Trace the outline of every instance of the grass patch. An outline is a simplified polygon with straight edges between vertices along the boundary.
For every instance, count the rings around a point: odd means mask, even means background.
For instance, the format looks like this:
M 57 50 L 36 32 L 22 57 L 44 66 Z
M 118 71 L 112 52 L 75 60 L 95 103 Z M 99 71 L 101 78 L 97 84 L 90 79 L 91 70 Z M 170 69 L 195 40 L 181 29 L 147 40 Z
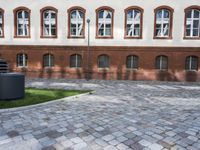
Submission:
M 58 99 L 60 99 L 66 97 L 72 96 L 89 92 L 91 91 L 74 90 L 70 90 L 52 89 L 43 89 L 27 88 L 25 91 L 25 97 L 23 99 L 8 101 L 0 101 L 0 109 L 7 108 L 11 108 L 25 106 L 37 104 L 46 102 L 51 101 Z

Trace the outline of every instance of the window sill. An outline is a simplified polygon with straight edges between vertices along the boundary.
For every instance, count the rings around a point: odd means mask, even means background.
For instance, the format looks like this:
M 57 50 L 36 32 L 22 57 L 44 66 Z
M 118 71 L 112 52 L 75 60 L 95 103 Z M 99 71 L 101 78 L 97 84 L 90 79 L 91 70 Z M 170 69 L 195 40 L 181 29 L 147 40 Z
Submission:
M 200 40 L 200 37 L 185 37 L 182 39 L 187 40 Z
M 174 38 L 170 37 L 155 37 L 154 35 L 153 39 L 160 40 L 168 40 L 166 39 L 170 40 Z
M 22 69 L 27 69 L 29 67 L 27 66 L 17 66 L 17 68 Z
M 83 68 L 81 67 L 69 67 L 69 69 L 77 70 L 81 70 Z
M 185 70 L 185 72 L 198 72 L 198 70 Z
M 96 39 L 113 39 L 113 36 L 96 36 Z
M 56 36 L 40 36 L 40 38 L 46 39 L 44 38 L 49 39 L 54 39 L 58 37 Z
M 29 36 L 16 36 L 15 34 L 14 38 L 32 38 Z
M 50 70 L 54 69 L 53 65 L 52 67 L 42 67 L 46 70 Z
M 85 39 L 85 36 L 69 36 L 66 38 L 71 39 Z
M 106 71 L 110 70 L 110 68 L 98 68 L 99 71 Z
M 142 39 L 142 37 L 141 36 L 137 37 L 132 36 L 134 37 L 129 36 L 125 36 L 124 39 Z
M 130 68 L 126 68 L 127 71 L 138 71 L 139 69 Z

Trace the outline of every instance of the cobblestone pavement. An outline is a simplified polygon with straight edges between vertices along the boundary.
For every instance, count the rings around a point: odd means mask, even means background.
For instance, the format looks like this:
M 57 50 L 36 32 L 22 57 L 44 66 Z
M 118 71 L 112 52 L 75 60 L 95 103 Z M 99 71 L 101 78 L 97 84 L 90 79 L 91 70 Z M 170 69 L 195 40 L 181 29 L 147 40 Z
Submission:
M 37 106 L 8 110 L 0 110 L 0 150 L 27 150 L 31 149 L 36 150 L 53 150 L 55 149 L 60 150 L 64 149 L 69 150 L 75 149 L 88 150 L 126 150 L 130 149 L 139 150 L 186 150 L 200 150 L 200 84 L 194 83 L 178 83 L 156 82 L 116 81 L 104 81 L 66 80 L 61 79 L 57 80 L 33 79 L 35 80 L 27 80 L 26 86 L 30 87 L 47 88 L 82 89 L 91 89 L 96 91 L 95 93 L 65 100 Z

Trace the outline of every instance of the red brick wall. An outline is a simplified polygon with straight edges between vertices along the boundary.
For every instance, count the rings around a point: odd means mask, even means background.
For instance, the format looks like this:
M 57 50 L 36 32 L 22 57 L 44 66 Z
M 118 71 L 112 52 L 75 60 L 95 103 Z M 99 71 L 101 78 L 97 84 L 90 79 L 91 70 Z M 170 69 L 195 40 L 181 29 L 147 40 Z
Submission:
M 92 79 L 102 79 L 143 80 L 154 80 L 177 81 L 200 81 L 200 71 L 195 71 L 189 72 L 185 71 L 185 58 L 190 55 L 194 55 L 200 57 L 200 47 L 195 48 L 189 47 L 102 47 L 98 47 L 94 46 L 90 48 L 90 62 L 91 66 L 90 73 Z M 87 47 L 81 46 L 15 46 L 7 46 L 5 45 L 0 47 L 0 58 L 6 59 L 9 64 L 11 71 L 22 71 L 29 77 L 52 78 L 85 78 L 87 74 Z M 155 70 L 155 58 L 159 55 L 164 55 L 168 56 L 168 71 L 159 71 Z M 131 54 L 139 56 L 139 70 L 126 70 L 126 57 Z M 80 69 L 74 69 L 69 67 L 70 59 L 70 54 L 82 54 L 83 63 L 83 67 Z M 107 70 L 102 70 L 98 69 L 97 62 L 97 57 L 102 54 L 106 54 L 110 56 L 110 68 Z M 24 69 L 18 68 L 16 66 L 16 54 L 22 52 L 26 53 L 28 56 L 28 68 Z M 43 54 L 50 53 L 54 54 L 55 60 L 55 66 L 51 70 L 43 68 Z

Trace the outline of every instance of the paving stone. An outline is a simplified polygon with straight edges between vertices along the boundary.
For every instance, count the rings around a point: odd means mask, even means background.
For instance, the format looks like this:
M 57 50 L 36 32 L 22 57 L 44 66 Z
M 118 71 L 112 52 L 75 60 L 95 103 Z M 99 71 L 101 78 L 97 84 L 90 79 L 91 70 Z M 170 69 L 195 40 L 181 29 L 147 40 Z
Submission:
M 101 138 L 106 141 L 110 141 L 114 139 L 115 137 L 111 135 L 107 135 Z
M 150 144 L 150 142 L 143 139 L 137 143 L 141 144 L 143 146 L 148 146 L 152 144 L 151 142 Z
M 80 143 L 79 143 L 75 145 L 74 146 L 74 150 L 79 150 L 84 148 L 87 147 L 87 144 L 84 142 Z
M 12 138 L 18 136 L 19 135 L 18 131 L 12 130 L 14 131 L 11 131 L 7 132 L 7 135 Z
M 162 150 L 164 148 L 162 146 L 156 143 L 153 144 L 148 146 L 149 149 L 154 150 Z

